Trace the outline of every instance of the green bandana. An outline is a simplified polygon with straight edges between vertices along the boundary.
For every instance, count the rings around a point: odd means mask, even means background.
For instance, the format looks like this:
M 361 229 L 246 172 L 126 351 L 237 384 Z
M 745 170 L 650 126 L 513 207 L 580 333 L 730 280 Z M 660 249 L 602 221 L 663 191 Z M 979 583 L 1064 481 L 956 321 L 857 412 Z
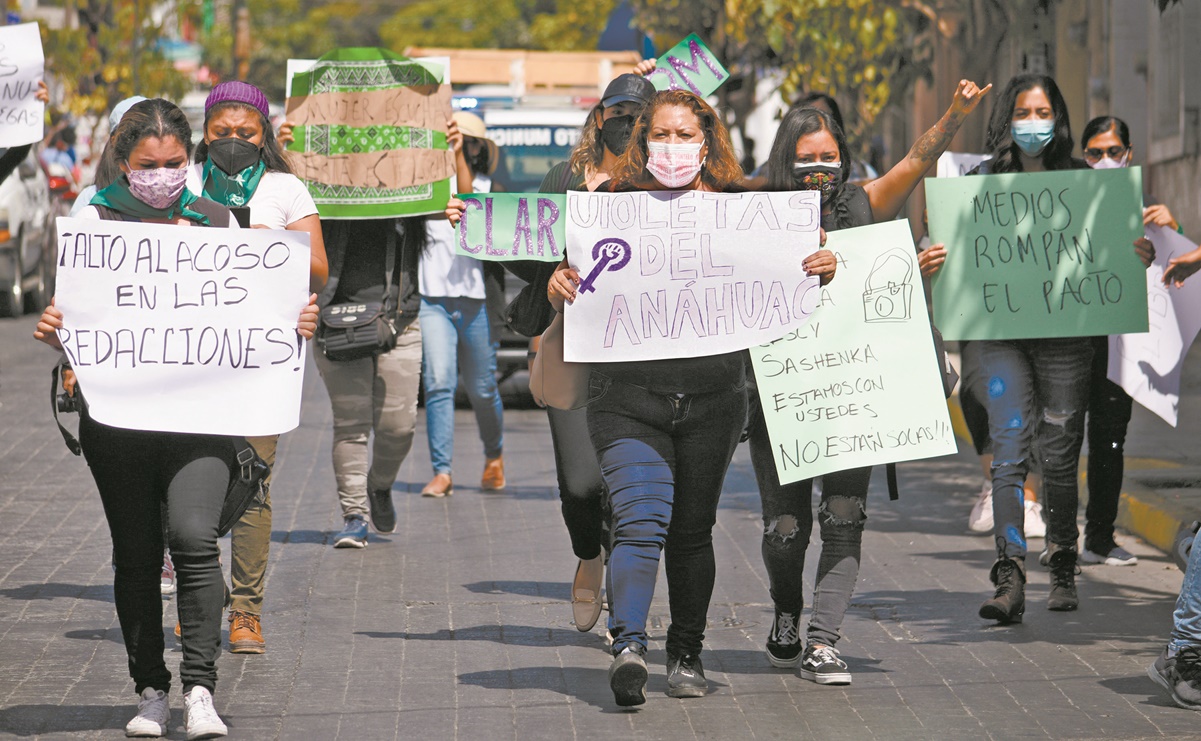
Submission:
M 165 209 L 154 208 L 133 196 L 126 178 L 122 176 L 93 196 L 90 205 L 101 205 L 121 213 L 143 219 L 161 219 L 172 220 L 181 216 L 206 226 L 210 225 L 210 219 L 205 215 L 188 207 L 199 198 L 185 188 L 181 195 L 180 199 Z
M 261 160 L 255 165 L 242 170 L 235 176 L 229 176 L 218 167 L 214 166 L 211 159 L 206 159 L 203 164 L 202 175 L 203 188 L 202 193 L 206 197 L 228 207 L 244 207 L 255 192 L 261 178 L 266 170 L 266 164 Z

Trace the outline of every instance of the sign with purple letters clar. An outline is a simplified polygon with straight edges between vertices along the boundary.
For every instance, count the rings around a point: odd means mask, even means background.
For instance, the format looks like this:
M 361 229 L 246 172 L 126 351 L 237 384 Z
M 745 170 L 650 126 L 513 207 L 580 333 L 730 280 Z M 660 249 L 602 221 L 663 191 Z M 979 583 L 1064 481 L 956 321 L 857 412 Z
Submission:
M 621 193 L 568 193 L 566 232 L 569 264 L 581 275 L 575 301 L 565 311 L 565 360 L 569 362 L 617 362 L 705 356 L 732 352 L 775 340 L 805 323 L 820 301 L 819 280 L 806 274 L 801 262 L 819 248 L 820 207 L 817 192 L 741 193 L 726 194 L 695 191 L 642 191 Z
M 298 425 L 304 364 L 304 341 L 295 329 L 301 311 L 307 302 L 310 258 L 307 233 L 299 231 L 207 228 L 133 222 L 59 218 L 56 305 L 63 313 L 63 328 L 57 333 L 80 384 L 92 418 L 107 425 L 129 429 L 210 434 L 265 435 L 286 432 Z

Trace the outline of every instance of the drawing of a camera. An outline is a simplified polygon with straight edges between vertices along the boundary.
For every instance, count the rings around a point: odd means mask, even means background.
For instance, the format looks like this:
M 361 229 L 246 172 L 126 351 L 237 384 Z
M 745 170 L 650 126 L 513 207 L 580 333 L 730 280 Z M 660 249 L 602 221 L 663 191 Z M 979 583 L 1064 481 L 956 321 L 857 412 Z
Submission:
M 863 297 L 865 321 L 870 323 L 885 322 L 902 322 L 911 319 L 913 265 L 911 255 L 898 248 L 881 254 L 874 263 L 866 282 Z

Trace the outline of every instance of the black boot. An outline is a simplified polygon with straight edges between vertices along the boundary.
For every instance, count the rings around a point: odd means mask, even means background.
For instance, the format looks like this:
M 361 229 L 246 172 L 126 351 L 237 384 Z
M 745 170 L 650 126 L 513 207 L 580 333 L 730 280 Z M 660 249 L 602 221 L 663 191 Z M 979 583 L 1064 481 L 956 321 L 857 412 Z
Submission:
M 1073 611 L 1077 609 L 1079 602 L 1074 579 L 1077 566 L 1077 554 L 1074 550 L 1063 549 L 1052 552 L 1049 558 L 1049 566 L 1051 573 L 1051 589 L 1047 604 L 1048 609 L 1054 611 Z
M 1007 557 L 1002 557 L 995 562 L 990 573 L 990 579 L 996 586 L 996 591 L 992 598 L 984 602 L 979 611 L 980 617 L 1000 622 L 1001 624 L 1020 623 L 1024 612 L 1024 588 L 1026 578 L 1024 562 Z

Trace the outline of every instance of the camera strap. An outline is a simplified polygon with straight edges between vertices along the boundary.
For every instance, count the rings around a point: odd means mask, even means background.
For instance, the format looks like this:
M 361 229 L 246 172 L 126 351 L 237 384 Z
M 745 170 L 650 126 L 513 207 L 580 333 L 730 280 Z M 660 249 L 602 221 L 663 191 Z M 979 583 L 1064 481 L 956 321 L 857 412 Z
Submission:
M 52 379 L 50 396 L 52 413 L 65 443 L 72 453 L 77 456 L 81 455 L 81 446 L 77 439 L 63 426 L 59 418 L 57 399 L 60 379 L 60 369 L 67 367 L 64 360 L 53 367 L 51 373 Z M 77 385 L 76 394 L 80 393 Z

